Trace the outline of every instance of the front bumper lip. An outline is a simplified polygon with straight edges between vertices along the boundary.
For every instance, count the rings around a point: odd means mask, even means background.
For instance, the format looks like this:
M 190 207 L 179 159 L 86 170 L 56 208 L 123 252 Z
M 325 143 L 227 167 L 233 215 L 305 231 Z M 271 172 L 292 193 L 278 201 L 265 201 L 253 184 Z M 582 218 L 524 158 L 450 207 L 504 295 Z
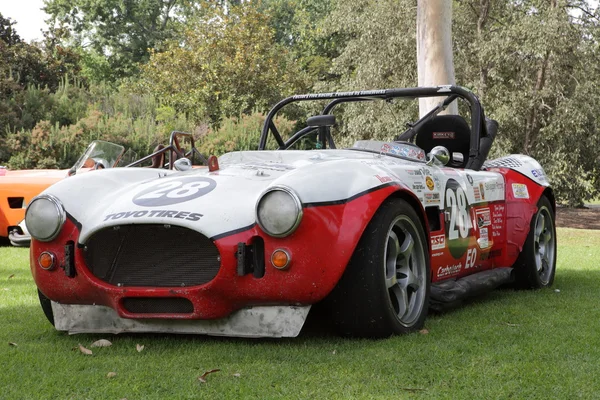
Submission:
M 17 229 L 12 229 L 8 236 L 11 244 L 16 247 L 29 247 L 31 242 L 31 236 L 27 234 L 23 234 L 19 233 Z
M 52 307 L 56 329 L 70 334 L 93 333 L 164 333 L 187 334 L 204 334 L 212 336 L 227 336 L 257 338 L 262 337 L 296 337 L 300 332 L 311 306 L 258 306 L 243 308 L 232 313 L 226 317 L 214 320 L 194 320 L 128 319 L 120 317 L 116 311 L 109 307 L 89 305 L 69 305 L 52 302 Z

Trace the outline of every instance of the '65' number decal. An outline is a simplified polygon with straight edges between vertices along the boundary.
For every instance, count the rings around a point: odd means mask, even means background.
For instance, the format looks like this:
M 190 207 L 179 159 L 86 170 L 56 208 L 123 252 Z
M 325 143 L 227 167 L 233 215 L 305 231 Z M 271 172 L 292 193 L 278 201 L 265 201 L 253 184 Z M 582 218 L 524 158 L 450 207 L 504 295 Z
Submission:
M 465 191 L 457 181 L 450 178 L 447 182 L 445 192 L 445 209 L 447 217 L 446 222 L 446 233 L 448 240 L 448 247 L 452 256 L 456 259 L 461 259 L 468 248 L 469 242 L 469 233 L 471 225 L 470 218 L 470 206 Z
M 170 205 L 188 201 L 200 197 L 209 193 L 216 187 L 216 183 L 213 179 L 201 177 L 186 177 L 173 180 L 171 180 L 154 185 L 142 191 L 133 197 L 133 203 L 142 206 L 149 207 Z

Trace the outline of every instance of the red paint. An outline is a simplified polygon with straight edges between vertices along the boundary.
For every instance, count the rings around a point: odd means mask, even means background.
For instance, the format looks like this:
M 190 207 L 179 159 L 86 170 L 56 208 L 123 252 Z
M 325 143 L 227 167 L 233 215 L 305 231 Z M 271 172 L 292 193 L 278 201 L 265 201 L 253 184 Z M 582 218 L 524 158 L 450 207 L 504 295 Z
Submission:
M 214 319 L 221 318 L 244 306 L 278 304 L 312 304 L 321 300 L 332 290 L 342 275 L 366 226 L 385 199 L 400 189 L 412 195 L 405 187 L 387 186 L 343 204 L 308 207 L 304 209 L 303 219 L 298 229 L 287 238 L 272 238 L 255 226 L 249 230 L 219 239 L 215 242 L 221 254 L 221 267 L 216 277 L 210 282 L 200 286 L 180 288 L 118 287 L 106 283 L 93 276 L 85 265 L 82 249 L 76 248 L 75 259 L 77 275 L 73 278 L 66 277 L 61 267 L 46 272 L 37 266 L 37 259 L 42 251 L 50 251 L 57 255 L 58 266 L 64 265 L 64 245 L 69 241 L 78 242 L 78 230 L 72 221 L 68 220 L 59 236 L 49 244 L 33 240 L 31 246 L 31 268 L 36 285 L 49 299 L 66 304 L 94 304 L 112 307 L 124 318 Z M 531 219 L 536 210 L 536 205 L 545 188 L 519 173 L 505 168 L 493 169 L 505 177 L 506 201 L 479 203 L 470 207 L 469 216 L 471 223 L 467 237 L 461 240 L 462 253 L 450 249 L 444 212 L 440 212 L 440 230 L 428 232 L 426 221 L 425 228 L 428 236 L 431 259 L 432 281 L 456 278 L 491 268 L 513 266 L 528 233 Z M 194 304 L 193 314 L 131 314 L 121 306 L 124 297 L 185 297 Z M 236 271 L 237 261 L 235 255 L 238 243 L 250 244 L 258 236 L 264 240 L 266 269 L 264 277 L 256 278 L 250 274 L 239 277 Z M 288 252 L 291 258 L 290 267 L 279 271 L 270 264 L 270 257 L 277 248 Z M 526 185 L 529 199 L 514 197 L 512 183 Z M 476 240 L 484 238 L 487 229 L 487 247 Z
M 273 238 L 263 233 L 258 226 L 246 231 L 222 238 L 215 242 L 221 254 L 221 267 L 216 277 L 210 282 L 200 286 L 180 288 L 117 287 L 106 283 L 93 276 L 85 265 L 83 249 L 76 249 L 75 258 L 77 275 L 73 278 L 66 277 L 62 268 L 57 268 L 52 271 L 44 271 L 34 262 L 42 251 L 53 251 L 57 256 L 59 265 L 64 264 L 64 244 L 71 239 L 77 243 L 78 230 L 71 221 L 67 221 L 59 237 L 50 243 L 42 243 L 32 239 L 31 250 L 32 272 L 37 286 L 49 299 L 66 304 L 95 304 L 115 308 L 121 317 L 133 318 L 210 319 L 221 318 L 244 306 L 274 304 L 312 304 L 324 298 L 333 288 L 343 273 L 362 233 L 373 214 L 387 197 L 397 190 L 398 186 L 388 186 L 344 204 L 305 208 L 303 219 L 298 229 L 287 238 Z M 185 297 L 194 304 L 194 314 L 131 314 L 122 307 L 121 302 L 124 297 Z M 237 275 L 235 254 L 238 242 L 251 243 L 255 236 L 263 237 L 265 245 L 265 275 L 261 279 L 247 274 L 241 277 Z M 284 249 L 291 255 L 291 262 L 286 270 L 278 270 L 270 264 L 271 254 L 277 249 Z

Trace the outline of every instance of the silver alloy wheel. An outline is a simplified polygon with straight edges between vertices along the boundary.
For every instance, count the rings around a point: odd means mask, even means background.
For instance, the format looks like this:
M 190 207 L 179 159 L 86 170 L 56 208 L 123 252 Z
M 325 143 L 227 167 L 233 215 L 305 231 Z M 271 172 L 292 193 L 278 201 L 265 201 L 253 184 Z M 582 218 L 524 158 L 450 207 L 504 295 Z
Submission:
M 542 285 L 547 285 L 552 275 L 556 251 L 556 243 L 554 239 L 554 227 L 552 217 L 548 208 L 542 206 L 536 216 L 534 236 L 534 243 L 535 265 Z
M 384 256 L 385 262 L 385 279 L 390 299 L 398 320 L 404 327 L 411 327 L 419 318 L 423 309 L 427 286 L 425 269 L 427 265 L 425 258 L 425 247 L 414 224 L 407 216 L 401 215 L 394 220 L 388 231 L 386 248 Z

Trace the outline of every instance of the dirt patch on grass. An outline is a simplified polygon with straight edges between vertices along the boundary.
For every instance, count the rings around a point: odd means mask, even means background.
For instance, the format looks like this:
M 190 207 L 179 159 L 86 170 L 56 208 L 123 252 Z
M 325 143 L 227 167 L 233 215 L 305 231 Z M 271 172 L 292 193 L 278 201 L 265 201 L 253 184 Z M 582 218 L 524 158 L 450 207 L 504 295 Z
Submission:
M 558 207 L 556 214 L 556 223 L 557 227 L 561 227 L 583 229 L 593 229 L 600 230 L 600 207 L 596 206 L 592 206 L 587 208 L 574 208 Z

